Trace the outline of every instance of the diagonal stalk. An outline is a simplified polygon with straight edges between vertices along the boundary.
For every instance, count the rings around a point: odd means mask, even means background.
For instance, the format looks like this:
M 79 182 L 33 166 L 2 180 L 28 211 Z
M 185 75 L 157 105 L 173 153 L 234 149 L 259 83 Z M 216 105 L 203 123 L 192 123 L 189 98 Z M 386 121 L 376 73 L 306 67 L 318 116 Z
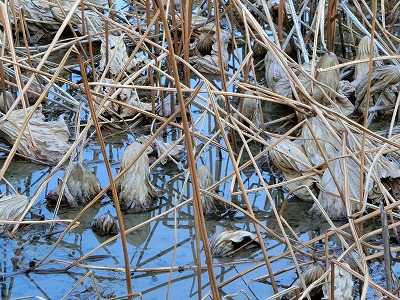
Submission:
M 219 300 L 219 295 L 214 271 L 212 258 L 206 230 L 200 195 L 199 184 L 196 172 L 196 165 L 195 156 L 193 152 L 193 143 L 191 137 L 191 132 L 186 114 L 182 90 L 177 66 L 177 62 L 173 51 L 173 42 L 170 33 L 167 17 L 163 8 L 163 4 L 161 0 L 157 0 L 157 3 L 163 23 L 169 49 L 170 66 L 174 76 L 177 96 L 179 102 L 183 126 L 183 131 L 186 136 L 185 140 L 187 151 L 188 160 L 190 173 L 192 181 L 193 192 L 194 214 L 196 232 L 200 232 L 206 257 L 206 261 L 209 268 L 208 273 L 211 285 L 213 299 Z M 199 266 L 198 271 L 198 283 L 201 288 L 201 270 Z M 198 261 L 199 263 L 200 252 L 198 252 Z M 196 233 L 196 240 L 200 238 Z M 200 296 L 200 290 L 199 291 L 199 298 Z

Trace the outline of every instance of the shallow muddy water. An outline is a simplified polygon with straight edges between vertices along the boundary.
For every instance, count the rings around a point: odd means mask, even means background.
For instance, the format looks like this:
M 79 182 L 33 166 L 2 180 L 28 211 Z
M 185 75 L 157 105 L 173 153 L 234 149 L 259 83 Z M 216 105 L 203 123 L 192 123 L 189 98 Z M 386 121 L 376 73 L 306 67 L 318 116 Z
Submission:
M 87 273 L 83 268 L 73 268 L 67 271 L 62 270 L 67 266 L 56 260 L 71 262 L 89 252 L 106 239 L 92 232 L 90 225 L 93 219 L 108 211 L 115 215 L 115 210 L 108 196 L 105 196 L 80 219 L 80 226 L 66 235 L 61 243 L 48 259 L 49 263 L 33 272 L 25 274 L 17 274 L 43 258 L 53 245 L 58 235 L 41 236 L 46 228 L 38 226 L 28 229 L 21 240 L 13 239 L 1 239 L 2 258 L 1 262 L 3 279 L 2 284 L 2 297 L 7 300 L 25 296 L 37 296 L 49 299 L 60 299 Z M 177 214 L 172 212 L 157 220 L 143 226 L 128 236 L 128 249 L 131 268 L 142 269 L 133 273 L 133 290 L 143 295 L 144 299 L 162 299 L 168 295 L 172 299 L 198 298 L 196 277 L 195 264 L 195 246 L 193 214 L 193 206 L 184 206 Z M 130 228 L 166 211 L 181 201 L 188 199 L 191 193 L 190 186 L 185 185 L 183 176 L 177 176 L 182 170 L 172 163 L 168 163 L 163 167 L 157 167 L 152 170 L 152 182 L 158 189 L 161 201 L 154 211 L 138 214 L 124 214 L 125 228 Z M 121 250 L 121 241 L 117 240 L 100 249 L 85 263 L 94 266 L 110 267 L 110 270 L 92 270 L 97 287 L 104 298 L 123 294 L 126 288 L 123 272 L 113 272 L 113 268 L 123 268 L 123 254 Z M 25 162 L 13 163 L 5 176 L 22 194 L 32 195 L 41 181 L 48 175 L 50 168 Z M 260 250 L 254 249 L 238 253 L 232 258 L 214 259 L 217 282 L 221 282 L 260 262 L 263 258 Z M 320 225 L 307 218 L 308 204 L 292 198 L 285 210 L 285 217 L 297 234 L 306 241 L 322 230 Z M 264 299 L 263 295 L 272 295 L 270 284 L 250 281 L 254 278 L 263 276 L 268 272 L 264 266 L 247 275 L 240 281 L 222 288 L 221 294 L 232 294 L 242 290 L 253 299 Z M 209 235 L 224 227 L 232 227 L 245 230 L 254 231 L 252 222 L 239 212 L 230 217 L 221 219 L 207 219 L 207 228 Z M 103 187 L 107 185 L 108 181 L 98 146 L 94 143 L 85 150 L 84 162 L 99 178 Z M 251 202 L 256 210 L 256 216 L 271 229 L 275 229 L 277 225 L 263 193 L 251 195 Z M 129 136 L 121 135 L 105 141 L 110 142 L 107 146 L 115 174 L 118 167 L 118 162 L 127 143 L 133 139 Z M 217 159 L 213 148 L 204 155 L 204 161 L 211 165 L 215 177 L 223 177 L 233 171 L 226 164 L 227 158 Z M 91 299 L 96 296 L 93 282 L 89 276 L 66 298 Z M 48 219 L 52 218 L 53 208 L 46 206 L 44 196 L 47 191 L 56 185 L 57 176 L 53 176 L 32 212 Z M 284 246 L 268 235 L 263 239 L 270 257 L 284 252 Z M 58 215 L 60 219 L 71 219 L 78 213 L 80 208 L 61 208 Z M 247 189 L 257 185 L 251 170 L 247 170 L 244 181 Z M 294 273 L 276 277 L 283 286 L 289 286 L 295 277 Z M 208 276 L 205 270 L 202 279 L 203 294 L 210 289 Z M 283 193 L 277 191 L 275 197 L 277 204 L 282 201 Z M 229 197 L 229 186 L 225 185 L 225 190 L 219 190 L 220 194 Z M 63 230 L 64 225 L 56 225 L 51 231 Z M 182 269 L 170 273 L 167 269 L 171 266 Z M 284 262 L 280 262 L 273 267 L 279 269 L 284 268 Z M 276 180 L 265 173 L 267 180 Z M 5 185 L 0 189 L 5 192 Z

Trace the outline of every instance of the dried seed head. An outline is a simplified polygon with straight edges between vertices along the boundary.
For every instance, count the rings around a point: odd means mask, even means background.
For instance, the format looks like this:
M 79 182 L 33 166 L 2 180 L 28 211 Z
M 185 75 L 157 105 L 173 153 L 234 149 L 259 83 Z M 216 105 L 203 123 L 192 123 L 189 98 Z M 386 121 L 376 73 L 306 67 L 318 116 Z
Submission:
M 241 249 L 246 250 L 260 245 L 257 239 L 257 235 L 248 231 L 240 230 L 224 229 L 217 232 L 210 238 L 209 242 L 212 256 L 215 257 L 222 257 L 230 255 Z
M 118 232 L 118 227 L 117 220 L 113 217 L 109 211 L 108 212 L 102 215 L 98 218 L 94 220 L 93 221 L 91 226 L 92 230 L 102 235 L 117 234 Z

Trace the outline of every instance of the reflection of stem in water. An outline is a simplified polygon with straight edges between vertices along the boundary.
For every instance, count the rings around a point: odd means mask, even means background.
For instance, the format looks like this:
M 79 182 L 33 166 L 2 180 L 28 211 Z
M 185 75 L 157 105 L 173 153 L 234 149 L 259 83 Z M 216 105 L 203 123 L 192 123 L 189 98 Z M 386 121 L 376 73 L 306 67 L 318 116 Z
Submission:
M 33 187 L 42 182 L 48 175 L 49 174 L 51 173 L 52 168 L 50 167 L 48 168 L 47 169 L 42 171 L 42 175 L 37 178 L 29 187 L 29 188 Z M 30 192 L 30 188 L 29 191 L 29 192 L 28 191 L 28 190 L 24 191 L 23 194 Z M 36 192 L 35 190 L 35 192 L 34 195 Z
M 51 297 L 42 289 L 30 275 L 31 274 L 27 273 L 25 275 L 28 280 L 42 293 L 43 297 L 45 297 L 47 299 L 51 299 Z
M 148 245 L 152 239 L 151 237 L 153 236 L 158 225 L 160 221 L 158 219 L 153 226 L 153 227 L 150 232 L 145 242 L 144 246 L 140 247 L 142 248 L 142 251 L 141 251 L 138 259 L 135 265 L 138 267 L 143 265 L 147 263 L 149 261 L 141 262 L 141 260 L 145 253 L 148 248 Z M 153 260 L 153 258 L 150 259 Z M 132 258 L 133 260 L 133 257 Z
M 161 257 L 166 254 L 174 250 L 175 247 L 173 246 L 172 246 L 160 252 L 158 252 L 156 256 L 151 257 L 144 261 L 140 263 L 139 262 L 135 265 L 138 267 L 144 266 L 148 263 L 153 261 L 157 258 Z M 176 244 L 176 247 L 181 247 L 182 246 L 189 242 L 192 239 L 190 238 L 186 238 L 186 239 Z M 173 267 L 172 265 L 171 267 Z
M 230 267 L 228 267 L 227 270 L 224 270 L 223 273 L 221 269 L 221 275 L 216 275 L 216 280 L 223 280 L 224 274 L 225 276 L 228 272 L 235 271 L 237 272 L 234 272 L 238 274 L 239 272 L 236 271 L 236 267 L 234 266 Z M 211 282 L 207 281 L 206 282 L 202 287 L 202 291 L 208 289 L 209 289 L 210 283 Z M 191 292 L 190 296 L 193 297 L 199 293 L 199 292 L 197 289 L 196 291 L 192 292 L 194 291 Z M 224 266 L 222 269 L 225 269 Z
M 167 284 L 175 283 L 186 280 L 187 279 L 193 278 L 195 277 L 193 273 L 192 275 L 188 275 L 177 278 L 170 281 L 163 282 L 163 283 L 153 287 L 140 292 L 144 295 L 150 293 L 159 289 L 163 287 L 169 285 Z M 133 280 L 137 280 L 141 279 L 145 277 L 153 276 L 153 274 L 141 274 L 143 275 L 133 276 L 132 278 Z M 206 270 L 201 271 L 204 273 Z
M 25 180 L 25 191 L 26 191 L 25 195 L 28 197 L 30 197 L 30 188 L 32 184 L 32 174 L 30 174 Z
M 8 295 L 12 295 L 12 292 L 11 294 L 14 278 L 11 278 L 9 292 L 7 290 L 7 283 L 3 276 L 1 283 L 1 294 L 2 298 L 7 299 L 9 298 Z M 1 266 L 2 266 L 1 270 L 3 274 L 7 274 L 7 247 L 4 247 L 3 252 L 3 257 Z

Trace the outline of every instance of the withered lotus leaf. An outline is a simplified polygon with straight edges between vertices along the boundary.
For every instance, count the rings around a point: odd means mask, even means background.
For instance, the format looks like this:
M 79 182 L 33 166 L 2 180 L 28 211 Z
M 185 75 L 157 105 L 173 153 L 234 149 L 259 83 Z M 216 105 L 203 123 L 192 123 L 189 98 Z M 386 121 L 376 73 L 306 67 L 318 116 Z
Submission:
M 83 166 L 83 164 L 79 162 L 75 162 L 72 166 L 71 172 L 67 178 L 66 183 L 71 194 L 73 198 L 83 203 L 88 202 L 91 200 L 101 191 L 100 182 L 96 176 L 90 170 Z
M 128 170 L 116 182 L 119 200 L 121 204 L 121 206 L 131 212 L 139 212 L 151 209 L 158 198 L 155 188 L 152 186 L 149 180 L 150 171 L 149 166 L 149 160 L 147 154 L 143 153 L 133 165 L 129 167 L 130 163 L 137 155 L 141 150 L 143 146 L 141 143 L 134 142 L 126 148 L 122 157 L 120 164 L 120 170 L 123 170 L 129 166 Z
M 23 195 L 13 194 L 15 195 L 10 195 L 0 198 L 0 231 L 3 231 L 13 225 L 5 225 L 1 223 L 1 220 L 10 221 L 17 221 L 21 217 L 29 202 L 29 198 Z
M 4 113 L 6 113 L 15 101 L 15 98 L 13 94 L 7 91 L 6 90 L 4 94 L 3 91 L 0 95 L 0 111 Z M 5 93 L 5 98 L 4 96 Z
M 224 229 L 217 232 L 210 238 L 209 242 L 212 256 L 215 257 L 223 257 L 231 255 L 240 250 L 245 250 L 261 246 L 258 240 L 256 234 L 243 230 Z
M 126 46 L 123 39 L 123 36 L 109 35 L 108 38 L 108 49 L 107 46 L 107 40 L 104 38 L 102 38 L 101 49 L 100 48 L 101 54 L 101 59 L 99 65 L 100 70 L 104 70 L 108 61 L 109 65 L 109 72 L 113 75 L 117 75 L 123 69 L 124 69 L 129 59 Z M 107 49 L 110 51 L 107 54 Z
M 299 198 L 308 201 L 314 201 L 308 190 L 302 186 L 307 186 L 316 197 L 318 194 L 315 184 L 320 181 L 320 176 L 311 173 L 312 164 L 306 155 L 302 146 L 288 140 L 284 139 L 272 148 L 269 152 L 270 158 L 273 163 L 282 173 L 287 181 L 301 177 L 305 174 L 307 177 L 298 179 L 297 181 L 291 183 L 285 184 L 286 188 Z M 274 138 L 270 138 L 270 143 L 273 143 L 277 140 Z
M 356 60 L 370 59 L 371 49 L 371 41 L 370 37 L 366 36 L 365 36 L 360 40 L 357 51 Z M 369 65 L 370 65 L 369 61 L 365 62 L 357 63 L 354 66 L 354 81 L 351 83 L 355 86 L 359 83 L 362 78 L 369 73 Z M 379 54 L 377 48 L 374 43 L 374 55 L 372 56 L 378 56 Z M 375 63 L 373 63 L 374 67 Z
M 203 56 L 195 56 L 190 58 L 190 62 L 195 65 L 196 69 L 201 72 L 210 73 L 219 73 L 219 69 L 220 67 L 218 41 L 215 33 L 212 39 L 213 42 L 212 47 L 211 54 Z M 220 35 L 221 51 L 220 49 L 221 55 L 221 60 L 222 58 L 221 64 L 226 71 L 228 65 L 229 55 L 228 48 L 228 44 L 231 38 L 230 32 L 226 30 L 222 30 Z
M 68 144 L 69 134 L 68 128 L 62 117 L 55 121 L 45 121 L 45 117 L 40 110 L 36 110 L 29 121 L 28 128 L 24 129 L 22 138 L 17 147 L 18 153 L 22 154 L 31 159 L 43 161 L 47 163 L 55 164 L 58 163 L 69 149 L 70 145 Z M 20 134 L 22 126 L 26 119 L 26 115 L 29 114 L 32 108 L 27 108 L 25 112 L 23 109 L 14 110 L 7 118 L 4 117 L 0 119 L 0 135 L 7 140 L 7 142 L 13 145 Z
M 318 62 L 316 67 L 317 71 L 316 76 L 316 80 L 321 83 L 326 85 L 332 89 L 337 92 L 339 87 L 340 77 L 340 69 L 338 68 L 333 70 L 327 71 L 319 71 L 317 70 L 335 66 L 339 64 L 339 62 L 336 56 L 333 52 L 326 52 L 321 58 Z M 322 104 L 326 104 L 325 97 L 323 90 L 331 99 L 335 99 L 331 92 L 327 89 L 319 85 L 314 85 L 313 96 L 318 102 Z
M 346 158 L 347 162 L 347 167 L 345 170 L 343 159 L 339 158 L 333 160 L 330 164 L 333 174 L 333 176 L 328 168 L 326 169 L 322 177 L 321 183 L 319 184 L 320 192 L 318 199 L 320 204 L 330 218 L 335 220 L 338 219 L 346 219 L 351 214 L 357 211 L 359 208 L 358 202 L 353 201 L 359 199 L 360 189 L 360 167 L 356 164 L 352 158 Z M 344 188 L 346 183 L 344 173 L 347 172 L 348 181 L 349 201 L 348 199 L 349 213 L 347 211 L 334 180 L 335 178 L 343 194 L 344 194 Z M 320 209 L 315 202 L 310 210 L 310 214 L 316 217 L 324 217 Z
M 301 276 L 303 280 L 306 287 L 307 287 L 320 278 L 324 273 L 324 271 L 320 264 L 316 263 L 312 263 L 314 264 L 308 266 L 301 274 Z M 317 286 L 317 287 L 311 290 L 309 295 L 313 298 L 313 297 L 317 297 L 317 295 L 322 294 L 322 288 L 321 286 Z M 293 286 L 297 286 L 302 287 L 302 282 L 299 277 L 294 283 Z M 286 295 L 290 298 L 295 297 L 295 292 L 294 290 Z
M 155 139 L 151 145 L 146 149 L 146 154 L 150 154 L 155 151 L 156 152 L 158 157 L 165 157 L 161 160 L 161 164 L 165 164 L 169 160 L 173 160 L 180 161 L 183 157 L 185 149 L 185 146 L 177 144 L 178 145 L 173 145 L 173 143 L 169 142 L 164 142 L 163 140 L 159 139 Z M 145 135 L 138 137 L 136 140 L 142 143 L 147 143 L 149 140 L 151 136 L 149 135 Z
M 260 107 L 258 103 L 257 99 L 250 97 L 246 97 L 242 99 L 241 98 L 241 103 L 239 107 L 241 114 L 254 124 L 255 126 L 259 127 L 261 122 L 260 120 L 261 118 L 261 114 Z M 249 95 L 253 95 L 253 91 L 246 91 L 245 95 L 246 94 Z
M 48 205 L 53 206 L 57 205 L 57 202 L 60 201 L 60 205 L 63 206 L 75 207 L 78 206 L 78 201 L 72 195 L 66 183 L 65 185 L 63 180 L 59 178 L 57 187 L 50 191 L 46 196 L 46 198 Z
M 266 55 L 264 60 L 265 68 L 265 74 L 267 86 L 269 88 L 274 92 L 288 98 L 292 98 L 292 90 L 288 76 L 277 59 L 273 54 L 272 51 L 268 51 Z
M 372 80 L 370 90 L 369 90 L 371 97 L 366 97 L 370 99 L 370 108 L 375 104 L 373 95 L 380 92 L 385 90 L 400 82 L 400 66 L 392 65 L 386 65 L 384 66 L 377 66 L 373 68 L 371 76 Z M 368 78 L 369 74 L 367 72 L 356 85 L 356 97 L 355 108 L 357 112 L 361 113 L 365 113 L 366 103 L 365 97 L 368 87 Z M 396 97 L 384 97 L 387 98 L 381 105 L 395 104 L 391 100 L 396 101 Z
M 350 300 L 354 299 L 352 292 L 354 283 L 352 279 L 352 275 L 346 270 L 339 266 L 335 266 L 334 271 L 334 299 Z M 332 283 L 327 279 L 322 287 L 324 296 L 324 299 L 330 299 L 331 294 L 330 290 Z M 342 263 L 346 268 L 351 269 L 351 267 L 346 263 L 344 262 Z
M 96 219 L 94 219 L 91 225 L 92 230 L 97 233 L 101 235 L 110 235 L 117 234 L 118 232 L 118 227 L 117 220 L 113 217 L 109 211 L 108 211 Z
M 197 41 L 196 46 L 200 53 L 205 54 L 211 53 L 213 43 L 212 34 L 208 32 L 204 32 L 200 34 Z
M 203 193 L 201 195 L 201 201 L 203 209 L 203 213 L 207 215 L 214 214 L 219 212 L 226 211 L 226 208 L 223 202 L 219 201 L 215 199 L 210 195 Z M 209 169 L 206 165 L 201 165 L 197 170 L 197 175 L 199 183 L 200 190 L 206 190 L 214 184 L 214 181 L 211 173 Z
M 185 149 L 185 146 L 181 145 L 177 145 L 173 146 L 173 144 L 168 142 L 165 142 L 161 140 L 157 139 L 155 139 L 153 145 L 157 153 L 158 157 L 160 157 L 166 154 L 165 158 L 160 162 L 164 165 L 167 161 L 167 158 L 172 158 L 177 161 L 181 160 Z
M 338 133 L 334 124 L 330 127 L 335 131 L 333 133 L 319 117 L 310 117 L 309 122 L 311 129 L 305 123 L 302 129 L 303 146 L 306 154 L 309 159 L 314 166 L 325 162 L 321 152 L 318 147 L 317 140 L 328 159 L 337 157 L 339 151 L 342 147 L 341 143 L 338 140 L 335 136 L 334 133 Z M 315 140 L 312 131 L 314 134 L 317 141 Z

